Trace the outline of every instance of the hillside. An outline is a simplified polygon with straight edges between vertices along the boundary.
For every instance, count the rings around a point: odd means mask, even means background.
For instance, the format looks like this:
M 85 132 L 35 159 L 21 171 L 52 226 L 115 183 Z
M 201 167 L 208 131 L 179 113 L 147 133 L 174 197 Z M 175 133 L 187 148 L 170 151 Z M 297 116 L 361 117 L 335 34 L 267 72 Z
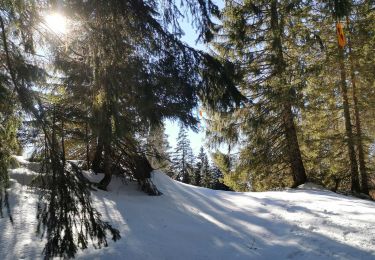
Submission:
M 242 193 L 215 191 L 176 182 L 160 172 L 154 171 L 152 180 L 164 194 L 158 197 L 149 196 L 139 191 L 136 183 L 124 184 L 121 179 L 115 177 L 109 187 L 109 192 L 98 191 L 93 194 L 96 206 L 107 220 L 120 230 L 123 239 L 115 243 L 111 241 L 108 247 L 100 250 L 92 248 L 82 251 L 76 257 L 80 259 L 299 259 L 375 259 L 375 203 L 350 197 L 339 195 L 328 191 L 312 189 L 301 189 L 276 192 Z M 0 220 L 0 259 L 40 259 L 44 242 L 36 236 L 36 224 L 35 209 L 37 194 L 25 186 L 35 173 L 25 168 L 10 170 L 12 186 L 10 192 L 14 221 L 13 228 L 6 217 Z M 89 176 L 94 179 L 101 176 Z

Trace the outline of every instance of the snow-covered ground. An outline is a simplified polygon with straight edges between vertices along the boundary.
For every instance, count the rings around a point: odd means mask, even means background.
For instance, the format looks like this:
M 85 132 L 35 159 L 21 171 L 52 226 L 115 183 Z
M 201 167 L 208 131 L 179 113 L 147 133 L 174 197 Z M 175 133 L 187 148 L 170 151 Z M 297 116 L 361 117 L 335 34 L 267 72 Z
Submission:
M 231 259 L 375 259 L 375 203 L 341 195 L 307 186 L 303 189 L 273 192 L 251 193 L 241 193 L 217 191 L 191 186 L 174 181 L 162 173 L 153 172 L 153 181 L 164 194 L 158 197 L 148 196 L 140 191 L 135 183 L 123 184 L 121 180 L 115 178 L 110 185 L 109 192 L 100 191 L 94 192 L 93 197 L 96 206 L 107 220 L 120 230 L 122 237 L 118 242 L 111 242 L 107 248 L 96 250 L 92 248 L 79 252 L 76 258 L 83 259 Z M 13 227 L 7 218 L 0 219 L 0 259 L 40 259 L 44 244 L 36 235 L 36 207 L 37 195 L 25 185 L 25 180 L 34 173 L 24 169 L 15 169 L 10 172 L 13 179 L 10 192 L 14 221 Z

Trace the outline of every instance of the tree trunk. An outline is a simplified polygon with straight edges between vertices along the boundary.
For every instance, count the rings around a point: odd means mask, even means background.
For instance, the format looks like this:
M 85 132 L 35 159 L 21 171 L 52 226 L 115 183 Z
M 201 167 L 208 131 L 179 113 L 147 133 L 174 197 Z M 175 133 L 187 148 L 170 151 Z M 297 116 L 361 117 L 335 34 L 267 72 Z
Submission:
M 103 135 L 102 138 L 104 142 L 103 146 L 104 148 L 104 158 L 103 163 L 104 177 L 100 182 L 98 187 L 104 190 L 107 190 L 107 186 L 108 186 L 111 180 L 112 176 L 112 156 L 111 151 L 112 135 L 112 131 L 111 116 L 109 111 L 106 112 L 108 113 L 105 113 L 103 129 L 102 130 Z M 105 109 L 108 110 L 107 106 Z
M 97 145 L 93 161 L 92 162 L 92 170 L 96 173 L 102 172 L 101 171 L 101 167 L 103 148 L 103 139 L 102 132 L 101 130 L 97 139 Z
M 136 153 L 132 158 L 132 160 L 134 164 L 134 175 L 137 179 L 140 185 L 142 190 L 146 193 L 150 195 L 157 196 L 162 195 L 162 194 L 153 183 L 151 179 L 151 173 L 153 169 L 151 165 L 146 156 L 142 155 L 140 155 Z
M 358 174 L 358 167 L 354 145 L 353 135 L 352 128 L 350 112 L 349 105 L 347 90 L 346 75 L 346 71 L 344 61 L 344 49 L 339 46 L 338 45 L 339 62 L 340 66 L 341 78 L 341 88 L 343 103 L 344 112 L 345 126 L 346 134 L 346 138 L 348 149 L 350 162 L 351 182 L 351 190 L 355 192 L 359 192 L 360 188 Z
M 90 168 L 90 163 L 89 148 L 90 148 L 89 145 L 89 140 L 88 123 L 86 120 L 85 127 L 85 133 L 86 149 L 86 169 L 89 170 Z
M 65 152 L 66 154 L 65 149 L 65 142 L 64 125 L 64 119 L 62 116 L 61 123 L 61 139 L 62 155 L 62 159 L 64 167 L 65 165 L 66 161 Z
M 49 149 L 49 156 L 51 160 L 51 165 L 53 174 L 53 178 L 56 178 L 56 174 L 61 172 L 61 170 L 64 170 L 65 165 L 60 163 L 64 162 L 61 160 L 60 162 L 60 153 L 58 141 L 57 136 L 57 124 L 56 120 L 57 120 L 56 112 L 56 108 L 57 107 L 53 106 L 52 128 L 51 139 L 52 139 L 50 148 Z M 46 136 L 47 132 L 45 132 Z
M 284 114 L 283 118 L 284 122 L 284 127 L 285 135 L 287 143 L 287 148 L 289 159 L 290 164 L 293 177 L 293 186 L 294 188 L 306 182 L 307 178 L 305 170 L 302 159 L 298 141 L 297 134 L 294 122 L 294 116 L 292 112 L 292 108 L 290 102 L 287 102 L 284 106 Z
M 112 175 L 111 166 L 112 168 L 111 151 L 111 144 L 106 142 L 104 145 L 104 158 L 103 163 L 104 173 L 104 177 L 99 183 L 99 188 L 105 190 L 107 190 L 107 188 L 110 182 L 111 182 Z
M 290 89 L 283 91 L 286 95 L 282 105 L 283 113 L 283 119 L 285 135 L 287 146 L 288 159 L 290 166 L 294 182 L 292 187 L 297 187 L 297 186 L 306 182 L 307 178 L 300 150 L 298 141 L 297 134 L 294 122 L 294 116 L 292 112 L 291 94 Z M 275 69 L 278 76 L 280 74 L 281 80 L 284 84 L 283 88 L 287 87 L 287 83 L 285 79 L 283 79 L 285 71 L 286 64 L 283 56 L 282 37 L 283 30 L 282 23 L 279 18 L 278 7 L 278 1 L 276 0 L 271 1 L 271 29 L 273 33 L 273 42 L 272 46 L 275 52 L 276 60 Z
M 365 158 L 362 140 L 362 132 L 360 118 L 360 110 L 359 112 L 357 93 L 356 78 L 354 68 L 354 62 L 352 49 L 352 45 L 350 35 L 350 31 L 349 29 L 348 38 L 349 56 L 351 72 L 352 91 L 352 95 L 354 107 L 355 122 L 356 130 L 356 137 L 355 139 L 358 150 L 359 169 L 361 178 L 361 192 L 366 193 L 364 194 L 369 194 L 368 181 L 366 166 L 365 162 Z M 349 27 L 349 19 L 347 16 L 347 23 Z

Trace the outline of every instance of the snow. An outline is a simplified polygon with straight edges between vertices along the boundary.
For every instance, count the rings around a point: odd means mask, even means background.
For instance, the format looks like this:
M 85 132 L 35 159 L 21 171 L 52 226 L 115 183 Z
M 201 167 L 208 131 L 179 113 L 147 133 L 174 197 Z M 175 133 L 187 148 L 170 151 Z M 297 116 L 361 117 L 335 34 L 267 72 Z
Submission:
M 38 173 L 28 169 L 29 168 L 18 168 L 14 169 L 10 169 L 9 171 L 9 175 L 11 176 L 11 179 L 22 185 L 26 185 L 26 186 L 30 185 L 30 184 L 34 177 L 38 176 Z
M 25 165 L 29 164 L 30 162 L 26 160 L 24 156 L 21 156 L 13 155 L 13 159 L 14 157 L 20 164 Z
M 44 244 L 39 237 L 36 236 L 37 219 L 36 218 L 36 208 L 38 196 L 29 188 L 20 184 L 16 180 L 11 179 L 12 186 L 9 193 L 10 199 L 10 203 L 12 210 L 12 215 L 14 219 L 14 225 L 11 224 L 5 213 L 4 218 L 0 218 L 0 259 L 37 259 L 41 258 L 41 252 L 44 248 Z
M 163 196 L 149 196 L 141 192 L 136 183 L 124 184 L 120 178 L 114 178 L 109 187 L 109 192 L 99 191 L 93 193 L 94 203 L 105 219 L 121 231 L 122 238 L 116 242 L 110 242 L 108 247 L 97 250 L 92 247 L 77 254 L 77 259 L 236 259 L 375 259 L 375 202 L 340 195 L 323 189 L 310 189 L 309 185 L 293 190 L 256 193 L 240 193 L 210 190 L 176 182 L 160 172 L 154 171 L 152 175 L 153 182 L 163 192 Z M 13 185 L 10 190 L 11 204 L 13 208 L 14 226 L 12 227 L 7 218 L 0 219 L 0 259 L 37 259 L 42 257 L 43 241 L 35 235 L 36 226 L 35 207 L 37 199 L 37 194 L 19 182 L 19 178 L 13 178 L 16 173 L 23 173 L 27 176 L 29 172 L 24 169 L 10 170 Z M 99 175 L 93 175 L 89 178 L 100 179 Z
M 298 189 L 316 190 L 328 190 L 323 187 L 323 186 L 309 182 L 303 184 L 298 186 Z

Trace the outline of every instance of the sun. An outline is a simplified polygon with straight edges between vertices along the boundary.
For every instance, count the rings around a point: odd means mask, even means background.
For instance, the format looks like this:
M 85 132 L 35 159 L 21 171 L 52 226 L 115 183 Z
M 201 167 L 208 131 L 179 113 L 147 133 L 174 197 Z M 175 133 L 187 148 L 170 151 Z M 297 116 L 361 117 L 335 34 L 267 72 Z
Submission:
M 58 34 L 65 34 L 67 29 L 67 23 L 66 18 L 62 15 L 58 13 L 54 13 L 47 15 L 45 18 L 46 26 L 55 33 Z

